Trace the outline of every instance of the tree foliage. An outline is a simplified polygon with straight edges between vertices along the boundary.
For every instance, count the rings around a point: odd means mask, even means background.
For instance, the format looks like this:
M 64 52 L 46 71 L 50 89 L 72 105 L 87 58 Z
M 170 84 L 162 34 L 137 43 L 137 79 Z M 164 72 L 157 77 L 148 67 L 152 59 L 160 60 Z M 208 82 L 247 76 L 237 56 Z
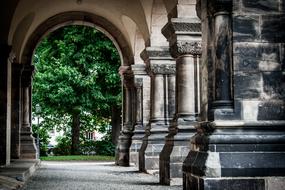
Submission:
M 99 129 L 95 127 L 101 126 L 103 131 L 110 122 L 110 116 L 112 106 L 120 106 L 121 93 L 120 86 L 120 79 L 118 73 L 118 69 L 120 65 L 120 59 L 117 50 L 111 41 L 105 35 L 94 28 L 83 26 L 67 26 L 59 29 L 51 33 L 41 41 L 35 51 L 34 58 L 34 64 L 36 67 L 36 73 L 33 84 L 33 110 L 35 111 L 37 105 L 42 109 L 35 113 L 43 118 L 42 127 L 51 128 L 55 126 L 59 129 L 69 130 L 72 125 L 72 120 L 76 112 L 80 115 L 80 129 L 91 130 Z

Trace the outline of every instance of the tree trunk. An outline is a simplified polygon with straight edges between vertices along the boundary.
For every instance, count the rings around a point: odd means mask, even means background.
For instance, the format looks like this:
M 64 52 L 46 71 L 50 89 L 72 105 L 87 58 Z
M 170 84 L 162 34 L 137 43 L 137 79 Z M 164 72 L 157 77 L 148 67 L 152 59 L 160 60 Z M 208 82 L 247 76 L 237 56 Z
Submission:
M 121 108 L 117 106 L 113 106 L 112 109 L 112 116 L 111 120 L 112 132 L 112 140 L 113 144 L 117 144 L 118 137 L 120 133 L 121 127 Z
M 72 138 L 71 153 L 72 155 L 76 155 L 80 154 L 79 149 L 79 145 L 80 143 L 79 139 L 80 135 L 80 112 L 76 111 L 72 114 Z

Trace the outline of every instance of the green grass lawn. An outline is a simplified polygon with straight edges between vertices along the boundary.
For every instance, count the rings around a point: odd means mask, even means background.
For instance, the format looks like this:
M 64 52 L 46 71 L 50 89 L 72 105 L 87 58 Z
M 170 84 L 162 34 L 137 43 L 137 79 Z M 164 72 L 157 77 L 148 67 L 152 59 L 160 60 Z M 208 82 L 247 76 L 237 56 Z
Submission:
M 96 155 L 92 156 L 82 155 L 70 155 L 66 156 L 47 156 L 41 157 L 39 158 L 43 161 L 114 161 L 115 158 L 112 156 L 104 156 Z

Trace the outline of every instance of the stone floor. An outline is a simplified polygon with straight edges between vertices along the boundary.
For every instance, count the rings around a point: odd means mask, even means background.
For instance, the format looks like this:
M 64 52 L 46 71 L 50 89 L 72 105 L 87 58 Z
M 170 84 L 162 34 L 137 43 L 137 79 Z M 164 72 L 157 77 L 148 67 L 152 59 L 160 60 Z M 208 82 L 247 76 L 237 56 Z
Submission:
M 122 190 L 177 190 L 183 188 L 180 186 L 162 186 L 158 184 L 159 178 L 155 176 L 148 174 L 143 173 L 139 173 L 135 167 L 121 167 L 115 166 L 113 162 L 49 162 L 43 161 L 40 167 L 35 173 L 28 181 L 21 190 L 90 190 L 113 190 L 117 189 Z

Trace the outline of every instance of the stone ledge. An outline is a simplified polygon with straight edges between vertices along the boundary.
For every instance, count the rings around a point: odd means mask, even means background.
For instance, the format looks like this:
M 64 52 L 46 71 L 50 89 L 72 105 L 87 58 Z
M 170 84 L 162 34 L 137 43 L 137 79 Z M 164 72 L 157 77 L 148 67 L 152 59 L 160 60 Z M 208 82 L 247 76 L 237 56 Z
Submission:
M 40 160 L 34 159 L 23 159 L 19 160 L 11 160 L 11 164 L 0 168 L 0 176 L 5 178 L 6 179 L 13 179 L 20 182 L 24 182 L 27 181 L 30 176 L 33 175 L 33 174 L 39 166 L 40 164 Z M 7 182 L 8 185 L 10 180 L 8 181 Z M 1 182 L 0 180 L 0 184 L 1 186 Z

